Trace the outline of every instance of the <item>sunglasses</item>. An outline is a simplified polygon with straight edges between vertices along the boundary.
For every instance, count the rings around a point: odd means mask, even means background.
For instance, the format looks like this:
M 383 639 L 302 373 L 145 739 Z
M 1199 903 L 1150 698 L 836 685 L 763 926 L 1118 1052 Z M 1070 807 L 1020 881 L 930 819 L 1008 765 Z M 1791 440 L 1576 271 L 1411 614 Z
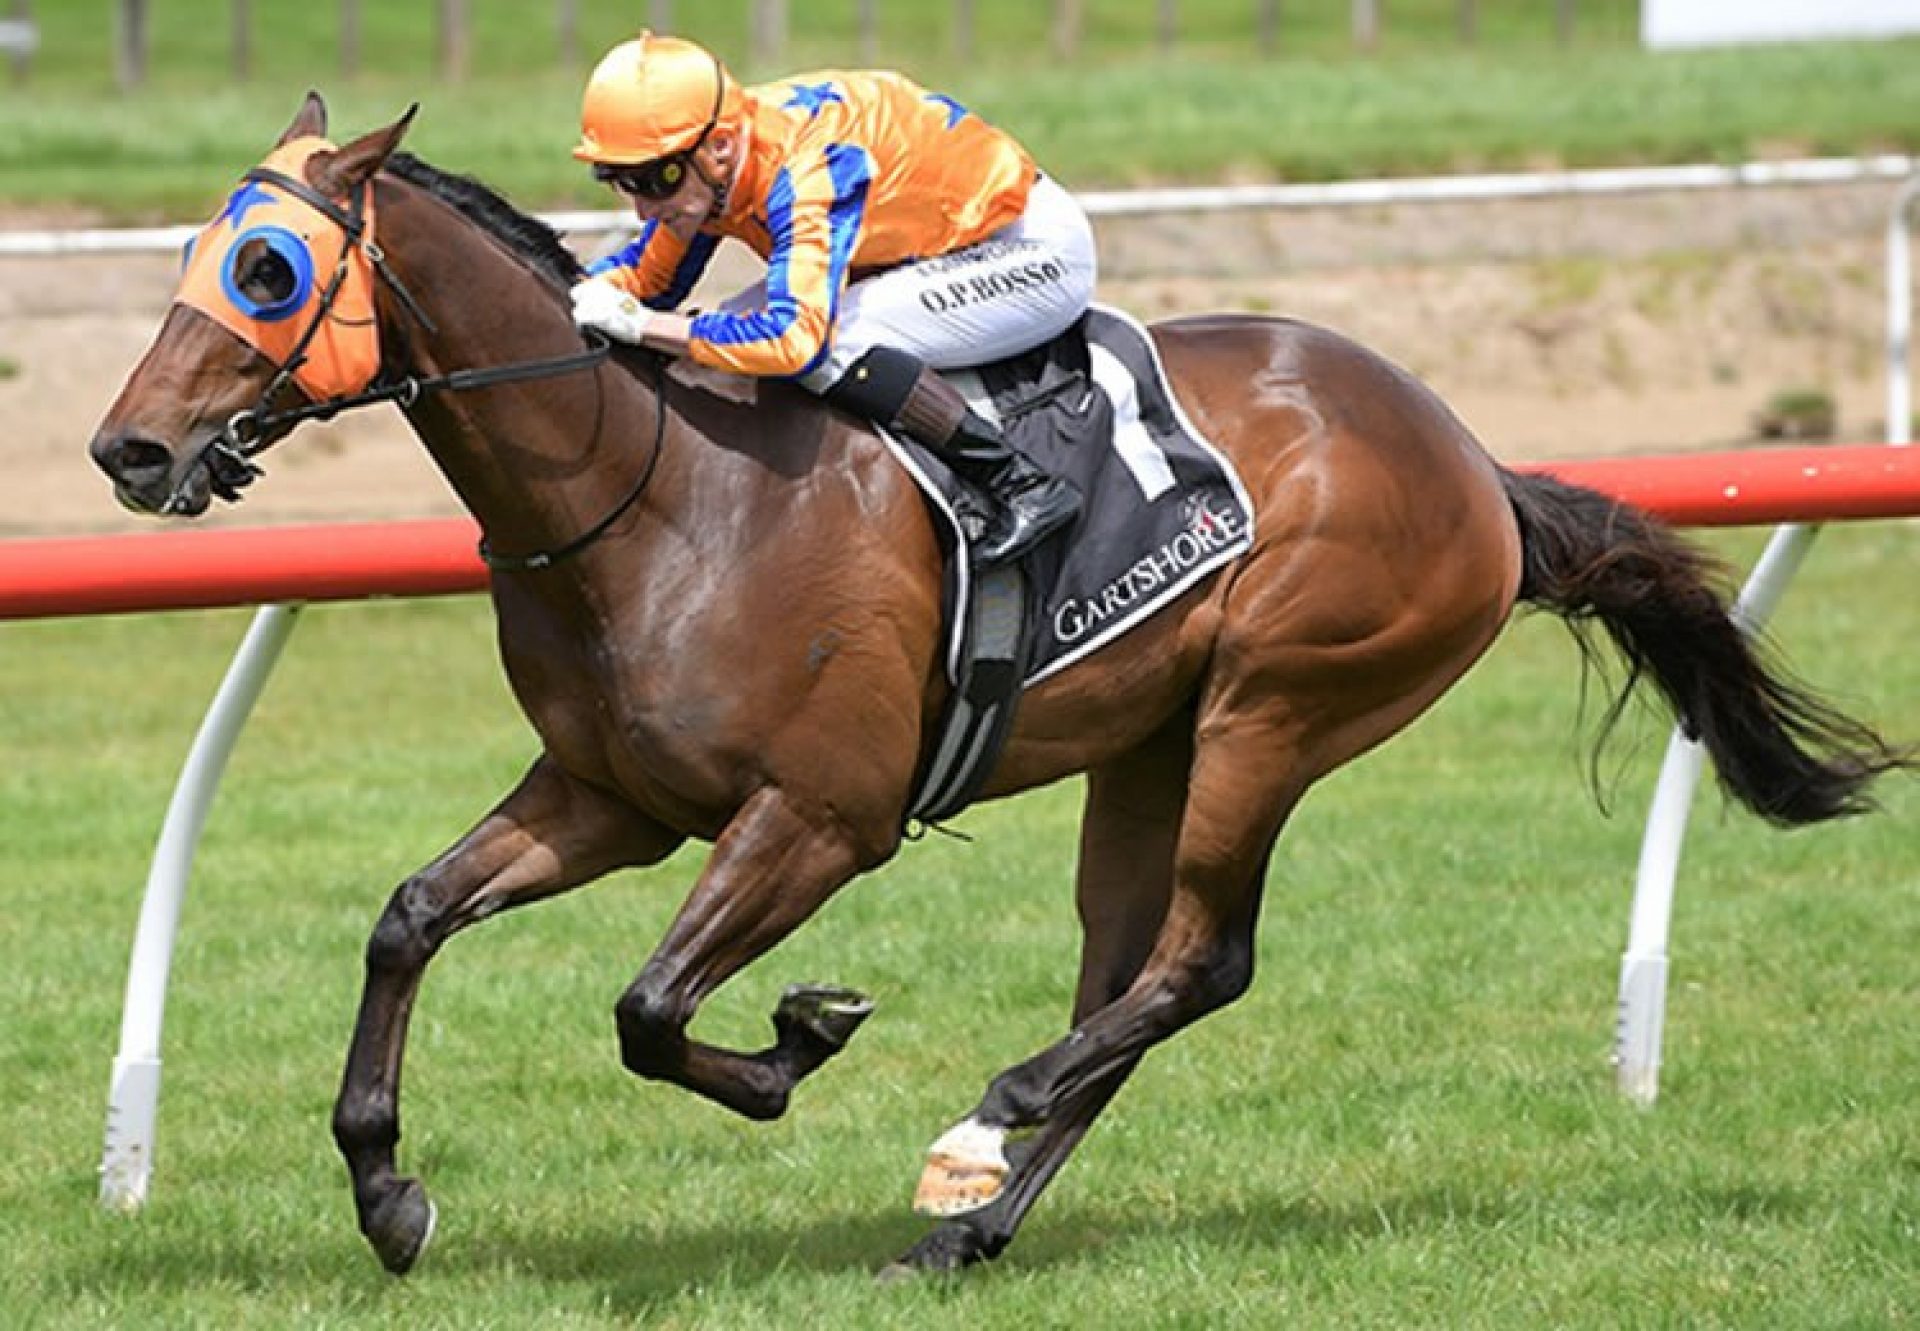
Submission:
M 688 174 L 688 154 L 683 153 L 632 166 L 596 165 L 593 169 L 594 179 L 627 196 L 657 202 L 671 198 L 680 189 Z

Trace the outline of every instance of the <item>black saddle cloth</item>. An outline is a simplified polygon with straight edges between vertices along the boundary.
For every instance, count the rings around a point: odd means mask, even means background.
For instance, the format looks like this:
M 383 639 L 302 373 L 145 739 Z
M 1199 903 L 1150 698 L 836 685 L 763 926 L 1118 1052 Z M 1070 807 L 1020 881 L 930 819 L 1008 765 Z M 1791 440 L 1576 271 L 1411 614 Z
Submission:
M 982 414 L 998 420 L 1010 443 L 1042 468 L 1074 483 L 1084 502 L 1083 515 L 1067 533 L 1044 544 L 1023 561 L 1037 611 L 1032 646 L 1024 655 L 1023 683 L 1030 686 L 1112 642 L 1251 545 L 1253 505 L 1227 460 L 1188 420 L 1172 392 L 1151 337 L 1139 323 L 1120 312 L 1096 306 L 1057 340 L 1013 359 L 950 376 Z M 931 453 L 908 440 L 888 439 L 926 493 L 951 551 L 962 549 L 982 521 L 978 499 Z M 963 559 L 951 558 L 947 580 L 949 677 L 959 680 L 966 648 L 972 572 Z

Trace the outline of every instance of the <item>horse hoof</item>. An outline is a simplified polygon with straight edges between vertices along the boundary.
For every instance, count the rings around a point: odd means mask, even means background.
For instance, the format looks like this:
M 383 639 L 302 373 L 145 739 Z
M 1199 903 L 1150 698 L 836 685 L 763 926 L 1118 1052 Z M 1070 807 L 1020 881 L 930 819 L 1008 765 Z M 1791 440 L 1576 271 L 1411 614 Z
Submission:
M 949 1224 L 936 1228 L 900 1257 L 876 1273 L 876 1283 L 890 1285 L 928 1276 L 948 1276 L 957 1274 L 969 1267 L 989 1260 L 993 1255 L 983 1237 L 969 1225 Z
M 949 1130 L 931 1148 L 913 1199 L 914 1210 L 921 1215 L 947 1219 L 980 1210 L 995 1201 L 1002 1193 L 1009 1167 L 1004 1151 L 1005 1132 L 980 1125 L 970 1119 Z
M 385 1269 L 395 1275 L 403 1275 L 410 1271 L 431 1241 L 437 1224 L 437 1209 L 418 1180 L 408 1179 L 370 1214 L 364 1231 Z
M 845 1046 L 874 1009 L 873 1000 L 856 990 L 826 985 L 791 985 L 784 991 L 774 1013 L 775 1030 L 783 1036 L 790 1030 L 804 1031 L 837 1051 Z

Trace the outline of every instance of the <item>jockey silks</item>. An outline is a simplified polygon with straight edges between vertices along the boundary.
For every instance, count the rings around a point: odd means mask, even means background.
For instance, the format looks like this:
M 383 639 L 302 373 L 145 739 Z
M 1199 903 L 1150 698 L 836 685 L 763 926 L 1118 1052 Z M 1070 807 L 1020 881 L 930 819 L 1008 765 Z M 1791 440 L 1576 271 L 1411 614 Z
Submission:
M 655 222 L 623 251 L 593 266 L 654 308 L 673 308 L 701 277 L 722 235 L 741 240 L 768 262 L 764 306 L 704 314 L 691 321 L 690 356 L 705 365 L 748 374 L 796 376 L 815 368 L 832 337 L 841 295 L 852 276 L 957 251 L 988 238 L 1022 217 L 1038 172 L 1020 144 L 949 99 L 893 73 L 823 71 L 745 90 L 743 160 L 719 215 L 689 245 Z

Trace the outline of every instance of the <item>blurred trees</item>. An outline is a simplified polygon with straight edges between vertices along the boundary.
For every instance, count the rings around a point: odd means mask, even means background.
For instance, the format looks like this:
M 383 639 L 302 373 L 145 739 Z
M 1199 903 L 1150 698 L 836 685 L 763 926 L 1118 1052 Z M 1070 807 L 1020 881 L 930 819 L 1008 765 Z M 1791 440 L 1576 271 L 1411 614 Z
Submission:
M 471 45 L 471 20 L 469 0 L 436 0 L 436 47 L 438 71 L 443 78 L 451 82 L 464 81 L 470 67 Z
M 251 0 L 232 0 L 230 36 L 231 66 L 233 77 L 239 81 L 245 82 L 251 75 L 253 34 Z
M 749 0 L 751 9 L 749 47 L 751 60 L 757 66 L 763 68 L 780 62 L 784 58 L 788 28 L 788 8 L 786 0 Z
M 474 41 L 472 0 L 431 0 L 435 70 L 441 79 L 458 83 L 470 74 Z M 150 56 L 150 0 L 115 0 L 113 49 L 115 78 L 123 89 L 136 89 L 146 83 Z M 748 30 L 748 59 L 761 72 L 785 65 L 790 29 L 790 0 L 708 0 L 708 4 L 745 4 Z M 1063 62 L 1081 56 L 1087 16 L 1087 0 L 1051 0 L 1049 34 L 1052 53 Z M 592 54 L 582 50 L 582 0 L 551 0 L 555 59 L 573 68 Z M 254 0 L 230 0 L 230 72 L 243 81 L 253 73 L 256 32 Z M 856 52 L 846 58 L 879 64 L 887 58 L 880 34 L 887 5 L 905 9 L 910 0 L 857 0 Z M 1247 16 L 1256 48 L 1266 56 L 1280 53 L 1286 38 L 1288 10 L 1281 0 L 1250 0 Z M 338 0 L 339 68 L 350 77 L 364 68 L 363 0 Z M 1357 51 L 1378 51 L 1390 21 L 1385 0 L 1349 0 L 1350 41 Z M 976 0 L 953 0 L 949 49 L 962 62 L 978 57 Z M 1179 0 L 1154 0 L 1153 47 L 1162 54 L 1171 54 L 1181 43 Z M 1564 45 L 1574 40 L 1580 0 L 1528 0 L 1543 15 L 1551 5 L 1554 36 Z M 1456 0 L 1455 21 L 1459 41 L 1473 45 L 1480 39 L 1480 0 Z M 647 0 L 644 24 L 659 32 L 673 31 L 676 7 L 671 0 Z M 9 0 L 10 15 L 17 19 L 31 19 L 31 0 Z M 15 78 L 24 78 L 26 55 L 15 55 Z M 393 5 L 425 5 L 428 0 L 389 0 Z M 1127 0 L 1143 12 L 1149 0 Z
M 117 12 L 115 49 L 116 76 L 121 87 L 127 89 L 142 86 L 146 79 L 149 42 L 147 26 L 148 12 L 147 0 L 120 0 Z
M 4 38 L 0 38 L 0 46 L 7 50 L 12 69 L 12 81 L 16 86 L 26 82 L 31 66 L 31 58 L 38 41 L 37 31 L 34 26 L 31 0 L 11 0 L 7 15 L 7 23 Z
M 1354 45 L 1361 50 L 1370 52 L 1377 49 L 1380 36 L 1380 0 L 1352 0 L 1352 34 Z

